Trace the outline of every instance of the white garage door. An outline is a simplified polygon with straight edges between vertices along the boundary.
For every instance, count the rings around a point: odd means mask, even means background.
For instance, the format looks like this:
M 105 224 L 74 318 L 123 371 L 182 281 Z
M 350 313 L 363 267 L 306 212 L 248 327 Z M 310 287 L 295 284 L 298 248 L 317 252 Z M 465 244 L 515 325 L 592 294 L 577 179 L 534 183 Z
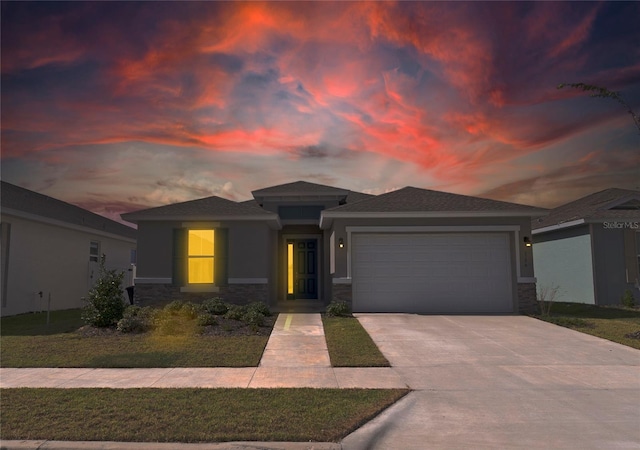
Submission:
M 442 234 L 376 234 L 354 233 L 352 237 L 352 258 L 353 310 L 357 312 L 467 313 L 504 313 L 513 311 L 513 300 L 509 240 L 508 233 Z

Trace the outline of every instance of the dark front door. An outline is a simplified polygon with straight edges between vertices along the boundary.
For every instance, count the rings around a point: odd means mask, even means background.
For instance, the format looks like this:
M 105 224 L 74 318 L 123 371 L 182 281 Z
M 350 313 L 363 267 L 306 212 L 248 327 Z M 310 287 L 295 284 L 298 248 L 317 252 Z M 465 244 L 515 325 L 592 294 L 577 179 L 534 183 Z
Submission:
M 318 299 L 318 276 L 317 259 L 318 255 L 317 243 L 317 239 L 292 239 L 287 241 L 288 251 L 288 258 L 293 260 L 288 262 L 289 269 L 288 274 L 288 298 L 299 299 Z

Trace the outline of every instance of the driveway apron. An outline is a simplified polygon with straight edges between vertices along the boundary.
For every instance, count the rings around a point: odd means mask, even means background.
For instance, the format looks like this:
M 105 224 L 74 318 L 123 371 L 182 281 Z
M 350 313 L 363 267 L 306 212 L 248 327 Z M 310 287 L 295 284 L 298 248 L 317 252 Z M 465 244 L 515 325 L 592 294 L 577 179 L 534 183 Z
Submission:
M 640 448 L 640 351 L 615 343 L 523 316 L 424 316 L 404 314 L 361 314 L 358 318 L 401 378 L 415 391 L 343 440 L 343 449 L 474 448 L 563 448 L 587 449 Z

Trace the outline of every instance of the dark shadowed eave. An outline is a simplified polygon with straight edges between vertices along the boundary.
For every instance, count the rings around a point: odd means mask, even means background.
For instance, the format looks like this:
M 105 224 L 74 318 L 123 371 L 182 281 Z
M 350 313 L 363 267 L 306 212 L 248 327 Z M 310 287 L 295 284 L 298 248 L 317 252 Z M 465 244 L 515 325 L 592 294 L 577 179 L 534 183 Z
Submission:
M 195 221 L 218 220 L 264 221 L 275 227 L 279 228 L 278 216 L 260 207 L 247 202 L 240 203 L 215 196 L 178 203 L 122 214 L 123 219 L 136 224 L 141 221 L 171 221 L 176 220 Z
M 130 239 L 136 239 L 138 230 L 89 211 L 72 204 L 2 181 L 0 195 L 3 214 L 14 214 L 18 213 L 36 218 L 37 217 L 50 219 L 72 225 L 108 233 Z
M 586 196 L 552 209 L 547 216 L 532 220 L 532 230 L 538 230 L 538 233 L 553 229 L 575 226 L 590 222 L 601 222 L 609 220 L 619 220 L 640 221 L 640 191 L 615 188 L 610 188 Z

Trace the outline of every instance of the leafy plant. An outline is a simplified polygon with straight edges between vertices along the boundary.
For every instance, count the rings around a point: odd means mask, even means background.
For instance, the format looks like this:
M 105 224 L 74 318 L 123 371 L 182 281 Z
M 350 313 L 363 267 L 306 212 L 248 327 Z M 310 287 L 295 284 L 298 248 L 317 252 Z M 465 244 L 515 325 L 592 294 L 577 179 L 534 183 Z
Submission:
M 216 316 L 209 313 L 201 313 L 201 314 L 197 316 L 196 321 L 199 326 L 202 326 L 217 325 L 218 323 Z
M 351 311 L 349 306 L 347 302 L 341 301 L 333 301 L 326 307 L 326 312 L 327 316 L 332 317 L 347 317 L 351 316 Z
M 622 304 L 627 307 L 631 308 L 635 306 L 635 300 L 633 294 L 631 290 L 627 289 L 624 294 L 622 298 Z
M 202 305 L 203 309 L 208 313 L 214 315 L 223 315 L 227 313 L 229 307 L 221 298 L 218 297 L 205 300 Z
M 228 311 L 227 312 L 224 316 L 224 318 L 234 320 L 243 320 L 244 315 L 246 314 L 248 310 L 246 306 L 234 305 L 229 305 Z
M 249 311 L 256 311 L 260 313 L 264 316 L 269 318 L 272 314 L 268 306 L 264 302 L 258 301 L 256 302 L 250 303 L 247 307 Z
M 246 313 L 243 315 L 242 320 L 244 322 L 254 331 L 255 331 L 260 327 L 264 325 L 264 321 L 265 315 L 259 311 L 255 309 L 247 309 Z
M 124 333 L 140 333 L 152 330 L 154 322 L 153 321 L 156 310 L 150 307 L 144 307 L 144 308 L 134 305 L 126 308 L 121 319 L 117 322 L 117 329 Z
M 122 284 L 124 276 L 124 272 L 115 270 L 107 270 L 105 267 L 105 260 L 103 256 L 100 263 L 100 275 L 94 287 L 89 292 L 88 299 L 83 309 L 82 318 L 87 324 L 97 327 L 107 327 L 115 325 L 123 316 L 125 305 L 123 298 L 123 291 Z
M 562 89 L 567 86 L 585 92 L 589 92 L 591 97 L 606 98 L 610 98 L 616 101 L 626 108 L 628 113 L 630 114 L 638 130 L 640 130 L 640 114 L 636 113 L 626 101 L 622 97 L 619 92 L 611 91 L 608 89 L 603 87 L 581 83 L 562 83 L 557 86 L 557 89 Z

